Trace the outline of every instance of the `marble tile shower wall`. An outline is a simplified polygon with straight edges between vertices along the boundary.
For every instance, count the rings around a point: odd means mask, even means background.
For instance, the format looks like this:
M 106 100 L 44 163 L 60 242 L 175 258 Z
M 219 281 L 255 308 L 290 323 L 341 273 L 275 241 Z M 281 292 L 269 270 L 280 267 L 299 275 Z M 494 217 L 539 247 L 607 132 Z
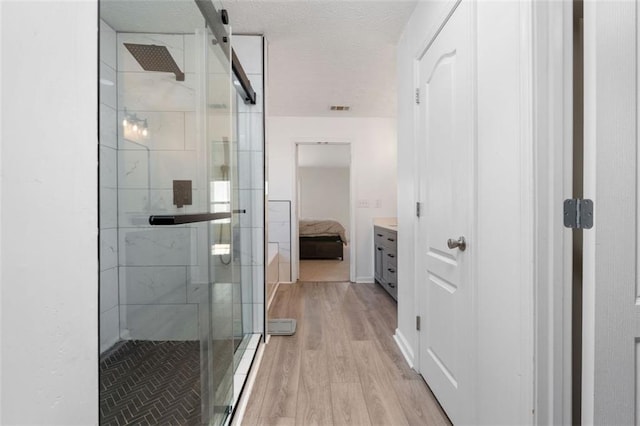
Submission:
M 280 282 L 291 282 L 291 202 L 287 200 L 286 201 L 276 200 L 269 200 L 268 205 L 268 234 L 270 243 L 278 243 L 278 256 L 279 278 Z
M 198 338 L 198 304 L 201 287 L 206 281 L 207 255 L 206 224 L 161 228 L 148 226 L 148 214 L 180 214 L 208 211 L 204 178 L 197 175 L 199 155 L 195 131 L 196 88 L 195 59 L 195 37 L 187 35 L 143 34 L 117 33 L 118 115 L 118 200 L 119 222 L 118 245 L 120 316 L 120 334 L 123 339 L 178 340 L 194 340 Z M 165 45 L 180 69 L 185 72 L 185 82 L 178 82 L 173 74 L 144 71 L 122 43 Z M 179 208 L 173 204 L 173 180 L 192 180 L 193 204 Z M 138 118 L 147 121 L 149 136 L 143 137 L 124 129 L 125 109 L 127 114 L 135 114 Z
M 118 272 L 118 246 L 117 235 L 118 231 L 117 202 L 117 150 L 118 146 L 117 123 L 116 32 L 102 20 L 100 26 L 100 127 L 99 131 L 100 173 L 100 352 L 103 353 L 119 340 L 119 323 Z
M 265 204 L 264 171 L 264 140 L 263 83 L 263 55 L 262 50 L 263 38 L 259 36 L 248 36 L 238 35 L 233 37 L 233 47 L 257 95 L 257 105 L 245 105 L 238 97 L 238 123 L 237 121 L 239 207 L 248 211 L 240 216 L 241 238 L 241 277 L 243 325 L 245 333 L 262 333 L 264 328 L 264 285 L 265 281 L 264 246 L 264 212 Z

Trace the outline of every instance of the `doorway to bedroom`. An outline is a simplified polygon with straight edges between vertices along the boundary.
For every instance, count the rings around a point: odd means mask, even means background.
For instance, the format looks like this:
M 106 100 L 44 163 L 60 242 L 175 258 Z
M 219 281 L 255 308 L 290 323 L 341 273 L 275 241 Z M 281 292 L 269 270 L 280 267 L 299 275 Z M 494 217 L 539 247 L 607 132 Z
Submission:
M 351 146 L 347 143 L 313 142 L 313 143 L 296 143 L 296 180 L 298 245 L 299 281 L 310 282 L 347 282 L 351 280 L 351 259 L 355 258 L 351 245 L 353 228 L 351 221 L 352 214 L 351 191 Z

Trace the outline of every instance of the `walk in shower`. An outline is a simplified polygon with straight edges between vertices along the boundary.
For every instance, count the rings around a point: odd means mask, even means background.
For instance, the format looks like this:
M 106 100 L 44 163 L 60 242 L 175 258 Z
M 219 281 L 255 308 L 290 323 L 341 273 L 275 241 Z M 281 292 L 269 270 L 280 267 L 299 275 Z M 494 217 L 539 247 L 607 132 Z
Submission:
M 101 0 L 100 5 L 100 347 L 100 412 L 101 424 L 224 424 L 229 418 L 264 328 L 264 273 L 264 196 L 243 196 L 246 179 L 264 182 L 264 167 L 254 164 L 264 150 L 248 156 L 239 150 L 238 136 L 248 116 L 237 111 L 251 112 L 257 97 L 250 83 L 237 77 L 240 65 L 231 48 L 231 32 L 220 7 L 209 0 L 137 1 Z M 256 134 L 253 145 L 262 148 L 262 134 Z

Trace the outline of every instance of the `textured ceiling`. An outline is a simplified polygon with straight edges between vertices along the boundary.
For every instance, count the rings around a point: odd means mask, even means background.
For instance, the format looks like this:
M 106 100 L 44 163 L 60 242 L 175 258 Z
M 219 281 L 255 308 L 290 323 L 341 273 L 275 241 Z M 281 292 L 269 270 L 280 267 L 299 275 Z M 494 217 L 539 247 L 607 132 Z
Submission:
M 298 0 L 280 1 L 220 0 L 221 4 L 228 10 L 233 33 L 264 34 L 269 41 L 268 100 L 269 115 L 284 116 L 369 116 L 392 117 L 396 115 L 396 44 L 405 25 L 415 6 L 415 1 L 393 0 L 354 1 L 348 0 L 320 1 Z M 329 111 L 330 105 L 348 105 L 352 108 L 347 112 Z
M 364 1 L 342 0 L 291 0 L 283 1 L 261 0 L 213 0 L 215 7 L 228 9 L 232 31 L 239 34 L 264 34 L 269 42 L 268 82 L 269 86 L 268 115 L 283 116 L 348 116 L 392 117 L 396 116 L 396 43 L 416 4 L 416 0 L 372 0 Z M 204 22 L 193 0 L 101 0 L 101 16 L 117 31 L 181 33 L 192 31 L 196 27 Z M 330 111 L 330 105 L 349 105 L 351 111 Z

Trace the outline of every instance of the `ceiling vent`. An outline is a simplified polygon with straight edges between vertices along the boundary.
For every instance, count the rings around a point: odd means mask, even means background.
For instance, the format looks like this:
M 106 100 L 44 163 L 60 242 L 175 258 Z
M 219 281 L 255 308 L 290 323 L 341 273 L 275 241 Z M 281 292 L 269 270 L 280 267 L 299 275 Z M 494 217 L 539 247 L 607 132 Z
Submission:
M 348 111 L 350 110 L 350 106 L 338 105 L 332 105 L 330 108 L 331 111 Z

